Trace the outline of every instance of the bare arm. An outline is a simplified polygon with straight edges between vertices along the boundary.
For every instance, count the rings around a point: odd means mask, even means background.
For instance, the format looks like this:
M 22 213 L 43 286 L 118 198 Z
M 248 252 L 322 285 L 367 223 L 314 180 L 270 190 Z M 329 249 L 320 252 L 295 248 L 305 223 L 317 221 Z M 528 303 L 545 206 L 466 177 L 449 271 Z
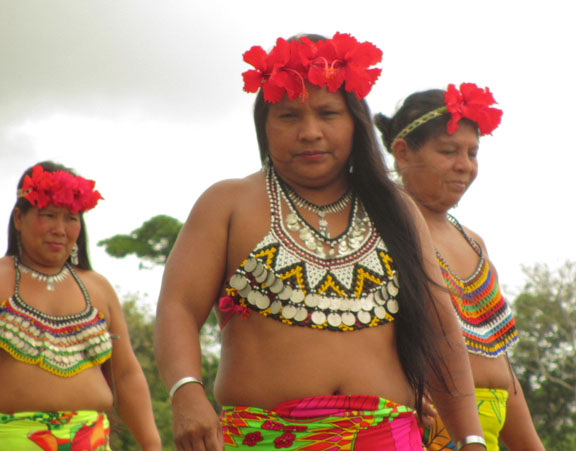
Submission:
M 157 312 L 155 338 L 156 359 L 162 378 L 168 389 L 183 377 L 191 376 L 201 379 L 201 350 L 199 340 L 199 332 L 219 294 L 226 269 L 226 253 L 230 216 L 229 199 L 233 196 L 232 189 L 235 182 L 223 182 L 214 186 L 204 193 L 197 202 L 183 227 L 167 262 L 164 274 Z M 174 439 L 178 450 L 223 450 L 223 440 L 219 420 L 200 385 L 193 383 L 181 386 L 172 399 Z
M 478 416 L 476 402 L 474 394 L 474 385 L 467 352 L 460 328 L 448 294 L 444 288 L 444 283 L 436 259 L 430 234 L 424 219 L 411 199 L 405 198 L 412 213 L 422 248 L 424 268 L 431 280 L 430 289 L 434 300 L 437 313 L 432 309 L 430 315 L 438 337 L 443 337 L 438 340 L 440 355 L 450 373 L 444 375 L 451 392 L 439 388 L 430 390 L 430 395 L 450 434 L 456 440 L 462 440 L 465 436 L 474 435 L 483 436 L 482 430 Z M 431 370 L 429 377 L 431 387 L 442 387 L 441 382 Z M 468 445 L 463 449 L 469 451 L 486 449 L 481 445 Z
M 113 349 L 111 361 L 112 375 L 116 390 L 117 400 L 116 409 L 121 419 L 130 431 L 142 450 L 147 451 L 161 451 L 161 443 L 159 434 L 155 424 L 149 390 L 144 374 L 130 344 L 129 332 L 123 314 L 122 309 L 114 291 L 107 281 L 103 281 L 105 285 L 106 298 L 110 300 L 109 307 L 111 320 L 109 330 L 113 337 Z
M 502 440 L 511 451 L 544 451 L 544 448 L 536 431 L 521 387 L 513 371 L 512 372 L 512 380 L 508 389 L 509 396 L 507 401 L 506 414 L 506 418 L 504 426 L 500 433 L 500 437 Z
M 513 370 L 511 370 L 511 376 L 509 386 L 507 387 L 508 395 L 506 410 L 506 418 L 504 426 L 500 433 L 500 437 L 502 440 L 511 451 L 519 450 L 534 451 L 540 451 L 544 449 L 533 423 L 522 389 Z M 466 232 L 476 240 L 482 248 L 484 253 L 485 258 L 489 259 L 487 248 L 483 239 L 476 233 L 466 227 Z M 497 276 L 496 267 L 490 262 L 491 268 Z

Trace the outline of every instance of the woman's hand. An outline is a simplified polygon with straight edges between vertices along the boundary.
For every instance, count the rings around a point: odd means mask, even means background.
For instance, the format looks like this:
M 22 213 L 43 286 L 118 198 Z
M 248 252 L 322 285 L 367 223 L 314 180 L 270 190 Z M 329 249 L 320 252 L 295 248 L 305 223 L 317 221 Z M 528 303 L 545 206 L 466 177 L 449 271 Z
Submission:
M 223 435 L 219 419 L 210 403 L 204 394 L 203 387 L 197 384 L 188 384 L 179 389 L 175 394 L 172 402 L 173 410 L 173 435 L 177 451 L 224 451 Z

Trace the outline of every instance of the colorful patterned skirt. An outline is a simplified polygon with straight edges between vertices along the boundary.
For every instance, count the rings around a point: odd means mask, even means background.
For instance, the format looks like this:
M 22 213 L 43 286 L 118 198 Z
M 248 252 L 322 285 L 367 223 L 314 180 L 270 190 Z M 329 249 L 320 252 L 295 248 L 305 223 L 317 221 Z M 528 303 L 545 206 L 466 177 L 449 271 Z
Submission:
M 508 396 L 508 391 L 501 389 L 476 388 L 475 392 L 479 415 L 480 422 L 482 427 L 488 451 L 499 451 L 499 446 L 498 437 L 506 418 L 506 404 Z M 434 425 L 424 431 L 423 441 L 428 451 L 456 450 L 456 448 L 440 418 L 438 416 Z
M 413 410 L 405 406 L 374 396 L 355 396 L 337 395 L 305 398 L 281 403 L 271 411 L 252 407 L 224 407 L 221 416 L 226 450 L 255 448 L 269 450 L 280 449 L 306 451 L 348 451 L 401 450 L 422 450 L 422 440 Z
M 62 411 L 60 412 L 19 412 L 11 414 L 0 413 L 0 451 L 28 450 L 57 451 L 109 451 L 109 423 L 106 414 L 93 411 Z

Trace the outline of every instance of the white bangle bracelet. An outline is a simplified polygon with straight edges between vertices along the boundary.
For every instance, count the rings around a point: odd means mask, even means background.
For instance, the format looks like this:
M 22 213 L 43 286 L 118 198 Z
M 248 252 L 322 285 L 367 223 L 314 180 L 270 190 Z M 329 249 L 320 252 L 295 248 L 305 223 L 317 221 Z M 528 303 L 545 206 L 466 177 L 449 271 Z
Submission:
M 465 436 L 462 440 L 457 442 L 456 445 L 456 451 L 460 451 L 464 446 L 472 444 L 477 444 L 482 445 L 486 450 L 487 448 L 486 443 L 483 437 L 482 436 L 474 435 L 467 435 L 469 436 Z
M 172 399 L 176 391 L 184 385 L 190 383 L 195 383 L 199 384 L 203 387 L 204 386 L 202 381 L 195 377 L 189 376 L 188 377 L 184 377 L 178 380 L 172 387 L 169 392 L 169 396 L 171 400 Z

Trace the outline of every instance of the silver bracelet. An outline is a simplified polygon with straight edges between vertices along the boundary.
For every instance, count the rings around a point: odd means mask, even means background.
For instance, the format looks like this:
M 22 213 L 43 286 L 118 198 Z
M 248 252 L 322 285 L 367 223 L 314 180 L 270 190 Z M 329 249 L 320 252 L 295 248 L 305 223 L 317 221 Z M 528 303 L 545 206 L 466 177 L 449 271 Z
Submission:
M 199 379 L 195 377 L 191 376 L 187 376 L 180 379 L 173 385 L 169 392 L 169 396 L 171 400 L 172 399 L 176 391 L 184 385 L 190 383 L 195 383 L 199 384 L 203 387 L 204 386 L 203 382 Z
M 482 445 L 486 450 L 487 448 L 486 443 L 483 437 L 482 436 L 474 435 L 469 435 L 465 437 L 461 440 L 457 442 L 456 443 L 456 451 L 460 451 L 464 446 L 472 444 L 477 444 Z

